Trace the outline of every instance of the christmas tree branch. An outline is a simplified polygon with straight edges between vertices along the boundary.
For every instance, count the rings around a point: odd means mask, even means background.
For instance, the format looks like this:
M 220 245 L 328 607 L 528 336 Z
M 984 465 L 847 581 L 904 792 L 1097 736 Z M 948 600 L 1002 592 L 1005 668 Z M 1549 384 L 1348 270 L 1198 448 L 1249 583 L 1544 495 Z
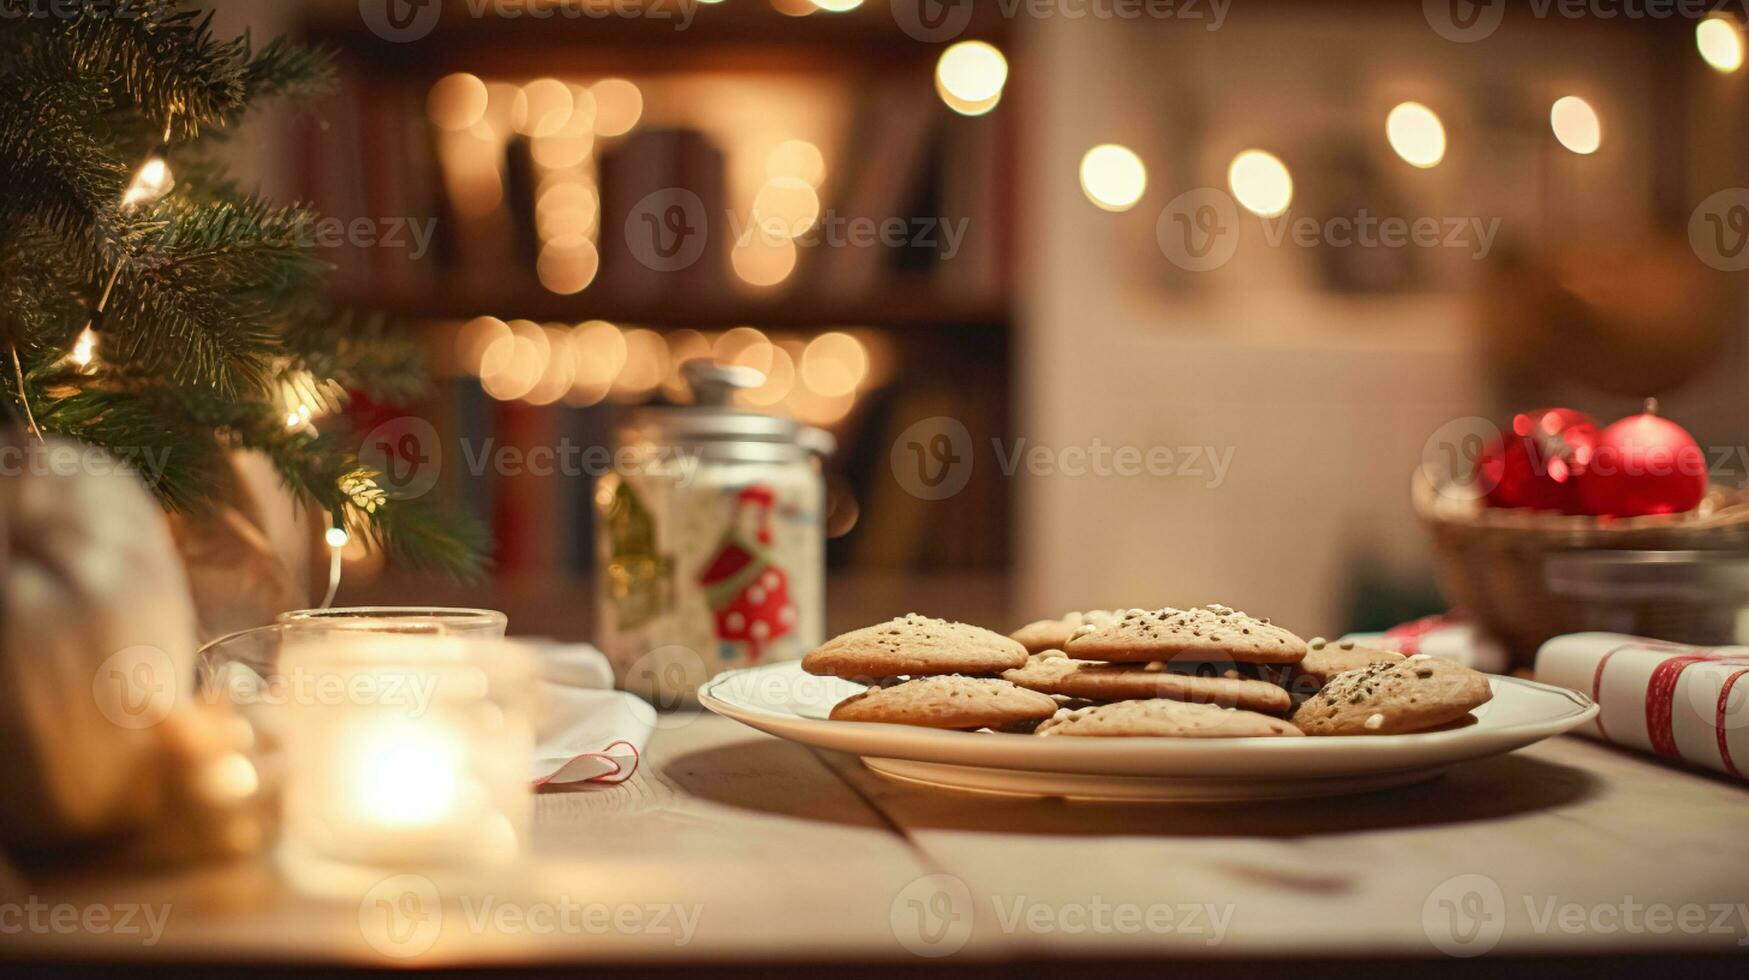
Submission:
M 311 210 L 271 205 L 231 182 L 212 150 L 261 98 L 307 98 L 330 90 L 335 75 L 329 53 L 278 39 L 256 50 L 248 37 L 216 38 L 211 17 L 186 0 L 0 0 L 0 180 L 0 333 L 14 378 L 0 398 L 14 419 L 33 413 L 42 430 L 100 446 L 132 464 L 168 509 L 200 512 L 227 492 L 231 451 L 255 448 L 267 454 L 288 489 L 328 510 L 356 536 L 409 566 L 476 574 L 486 542 L 480 525 L 442 516 L 418 501 L 391 499 L 334 417 L 318 432 L 310 417 L 343 409 L 349 391 L 387 402 L 419 396 L 425 383 L 417 349 L 376 320 L 333 315 L 320 295 L 326 265 L 314 256 Z

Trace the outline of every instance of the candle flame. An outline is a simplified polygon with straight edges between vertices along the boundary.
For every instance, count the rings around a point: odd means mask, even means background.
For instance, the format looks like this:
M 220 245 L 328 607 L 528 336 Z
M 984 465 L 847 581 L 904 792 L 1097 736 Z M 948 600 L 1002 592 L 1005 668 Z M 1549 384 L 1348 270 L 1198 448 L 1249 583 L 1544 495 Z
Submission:
M 406 827 L 437 824 L 453 813 L 460 797 L 458 771 L 464 761 L 453 739 L 431 724 L 400 720 L 360 739 L 353 774 L 359 809 L 367 819 L 386 825 Z

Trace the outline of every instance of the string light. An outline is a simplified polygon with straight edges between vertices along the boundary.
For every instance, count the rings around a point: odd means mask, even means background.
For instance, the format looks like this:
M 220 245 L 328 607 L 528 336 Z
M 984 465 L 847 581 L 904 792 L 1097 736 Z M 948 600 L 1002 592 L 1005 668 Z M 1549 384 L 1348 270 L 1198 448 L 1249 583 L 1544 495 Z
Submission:
M 1008 62 L 997 48 L 983 41 L 961 41 L 947 48 L 938 59 L 935 75 L 937 93 L 951 109 L 963 115 L 973 116 L 985 114 L 995 108 L 1001 97 L 1008 75 Z
M 136 172 L 122 198 L 121 204 L 123 211 L 130 211 L 142 204 L 157 201 L 174 188 L 175 180 L 167 161 L 154 152 Z
M 132 177 L 119 202 L 120 209 L 125 215 L 140 206 L 161 199 L 175 186 L 174 174 L 161 151 L 168 144 L 172 134 L 173 120 L 166 120 L 161 146 L 153 150 Z M 106 309 L 125 262 L 125 256 L 118 260 L 95 306 L 91 317 L 77 335 L 71 348 L 63 361 L 82 374 L 94 373 L 99 363 L 99 338 L 95 328 L 96 321 Z M 10 351 L 20 398 L 29 430 L 40 443 L 44 441 L 30 402 L 23 367 L 16 348 L 13 344 Z
M 97 356 L 98 337 L 92 326 L 88 323 L 77 337 L 68 357 L 72 364 L 82 373 L 89 373 L 93 371 Z
M 1145 166 L 1137 154 L 1128 148 L 1117 144 L 1101 144 L 1087 151 L 1080 163 L 1080 181 L 1084 194 L 1097 206 L 1107 211 L 1118 212 L 1129 210 L 1138 202 L 1146 188 L 1147 179 Z
M 1557 140 L 1567 149 L 1577 154 L 1588 155 L 1596 152 L 1601 143 L 1601 125 L 1595 109 L 1583 98 L 1576 96 L 1564 96 L 1553 103 L 1550 112 L 1551 128 Z
M 175 187 L 174 175 L 160 148 L 153 150 L 133 175 L 120 200 L 120 209 L 125 215 L 142 206 L 160 200 Z M 105 311 L 126 262 L 125 255 L 118 260 L 95 306 L 91 317 L 77 336 L 65 360 L 81 374 L 94 374 L 101 362 L 96 323 Z M 167 144 L 171 135 L 171 124 L 167 122 L 162 143 Z
M 1695 35 L 1697 48 L 1703 60 L 1716 71 L 1725 74 L 1733 73 L 1742 67 L 1745 59 L 1745 48 L 1742 33 L 1735 20 L 1724 14 L 1716 14 L 1697 23 Z
M 1403 102 L 1394 107 L 1387 116 L 1386 125 L 1387 140 L 1395 153 L 1406 162 L 1415 167 L 1424 169 L 1436 166 L 1444 157 L 1446 150 L 1446 134 L 1442 123 L 1436 113 L 1419 102 Z
M 1238 154 L 1230 164 L 1228 172 L 1229 189 L 1240 205 L 1255 214 L 1265 217 L 1273 217 L 1286 211 L 1292 200 L 1293 186 L 1291 175 L 1280 159 L 1263 150 L 1249 149 Z
M 318 608 L 330 608 L 337 595 L 342 576 L 343 560 L 343 551 L 350 541 L 349 533 L 342 527 L 333 525 L 330 517 L 329 525 L 324 535 L 324 539 L 330 550 L 329 582 L 325 595 Z

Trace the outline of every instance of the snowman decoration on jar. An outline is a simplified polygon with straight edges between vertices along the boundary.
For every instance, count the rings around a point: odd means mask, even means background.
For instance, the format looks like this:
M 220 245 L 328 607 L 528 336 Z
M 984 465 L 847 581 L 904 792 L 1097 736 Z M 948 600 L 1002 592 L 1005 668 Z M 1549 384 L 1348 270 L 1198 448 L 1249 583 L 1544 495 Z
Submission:
M 735 660 L 734 645 L 747 644 L 747 664 L 758 664 L 768 643 L 792 632 L 798 616 L 790 597 L 788 574 L 772 558 L 771 513 L 777 499 L 771 487 L 758 483 L 740 490 L 735 496 L 734 513 L 712 558 L 706 563 L 697 580 L 713 613 L 715 635 L 723 644 L 724 659 Z

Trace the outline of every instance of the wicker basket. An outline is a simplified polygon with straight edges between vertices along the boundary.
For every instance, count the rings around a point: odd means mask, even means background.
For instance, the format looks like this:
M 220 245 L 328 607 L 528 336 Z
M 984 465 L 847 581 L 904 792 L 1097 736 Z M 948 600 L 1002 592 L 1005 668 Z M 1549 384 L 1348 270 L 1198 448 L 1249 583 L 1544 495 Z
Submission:
M 1596 627 L 1601 619 L 1593 603 L 1552 592 L 1545 574 L 1545 558 L 1552 553 L 1579 551 L 1749 551 L 1749 492 L 1714 487 L 1696 510 L 1685 514 L 1616 519 L 1598 518 L 1519 509 L 1486 508 L 1472 494 L 1440 491 L 1418 470 L 1412 484 L 1412 504 L 1433 538 L 1436 578 L 1451 609 L 1466 613 L 1504 642 L 1516 667 L 1530 667 L 1539 646 L 1553 636 Z M 1614 609 L 1610 621 L 1639 624 L 1634 632 L 1682 641 L 1681 626 L 1695 611 L 1693 605 L 1654 598 L 1631 601 L 1631 610 Z

